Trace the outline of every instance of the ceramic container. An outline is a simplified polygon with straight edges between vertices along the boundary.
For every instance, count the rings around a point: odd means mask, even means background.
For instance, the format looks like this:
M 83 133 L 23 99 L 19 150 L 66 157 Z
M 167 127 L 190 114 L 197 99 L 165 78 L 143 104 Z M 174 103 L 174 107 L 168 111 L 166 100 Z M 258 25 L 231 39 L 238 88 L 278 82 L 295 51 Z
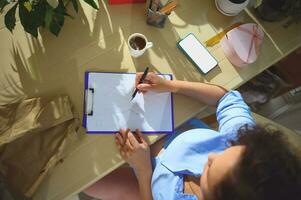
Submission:
M 234 16 L 239 14 L 248 4 L 250 0 L 231 0 L 233 1 L 227 0 L 215 0 L 216 6 L 219 11 L 223 14 L 227 16 Z
M 131 35 L 128 39 L 128 45 L 131 56 L 136 58 L 142 56 L 145 52 L 145 51 L 153 46 L 153 43 L 148 41 L 145 35 L 144 35 L 140 33 L 135 33 Z M 145 41 L 145 45 L 143 49 L 141 49 L 137 50 L 132 48 L 130 44 L 131 39 L 135 37 L 140 37 L 144 39 Z

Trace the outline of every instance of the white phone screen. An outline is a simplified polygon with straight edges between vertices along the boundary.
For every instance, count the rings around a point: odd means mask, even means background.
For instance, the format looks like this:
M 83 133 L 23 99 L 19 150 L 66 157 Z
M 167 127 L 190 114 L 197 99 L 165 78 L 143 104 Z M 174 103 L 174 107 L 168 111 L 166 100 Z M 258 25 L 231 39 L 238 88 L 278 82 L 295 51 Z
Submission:
M 217 61 L 215 59 L 208 51 L 197 39 L 193 34 L 189 34 L 188 36 L 179 42 L 180 47 L 185 51 L 188 56 L 192 59 L 195 64 L 203 73 L 207 73 L 208 72 L 217 65 Z

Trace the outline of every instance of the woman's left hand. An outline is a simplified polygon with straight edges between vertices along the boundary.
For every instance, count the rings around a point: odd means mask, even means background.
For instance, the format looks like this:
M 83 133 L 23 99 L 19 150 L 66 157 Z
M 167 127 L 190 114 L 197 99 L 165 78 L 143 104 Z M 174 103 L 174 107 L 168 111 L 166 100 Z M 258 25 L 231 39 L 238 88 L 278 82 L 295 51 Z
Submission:
M 127 162 L 135 169 L 136 173 L 142 172 L 143 173 L 149 170 L 151 170 L 151 166 L 150 149 L 148 144 L 143 137 L 141 132 L 137 128 L 135 135 L 128 129 L 128 130 L 121 129 L 119 133 L 116 133 L 115 141 L 121 155 L 123 159 Z

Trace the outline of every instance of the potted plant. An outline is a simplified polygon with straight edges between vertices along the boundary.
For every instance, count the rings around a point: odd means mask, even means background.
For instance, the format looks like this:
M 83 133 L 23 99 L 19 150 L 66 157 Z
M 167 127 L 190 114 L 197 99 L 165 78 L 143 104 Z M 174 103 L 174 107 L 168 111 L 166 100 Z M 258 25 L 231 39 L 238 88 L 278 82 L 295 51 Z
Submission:
M 301 19 L 301 0 L 263 0 L 261 4 L 256 8 L 256 10 L 258 14 L 263 20 L 270 21 L 278 21 L 283 19 L 286 17 L 290 17 L 289 21 L 287 23 L 295 22 L 299 22 Z
M 75 11 L 78 12 L 78 0 L 69 0 L 65 1 L 61 0 L 8 0 L 0 0 L 0 11 L 1 13 L 6 6 L 11 5 L 11 8 L 6 12 L 5 17 L 5 24 L 8 29 L 12 32 L 16 24 L 16 19 L 15 15 L 18 7 L 18 12 L 21 23 L 25 31 L 36 37 L 38 36 L 38 28 L 41 27 L 47 28 L 50 32 L 57 36 L 58 36 L 64 22 L 66 16 L 72 17 L 67 13 L 66 6 L 67 2 L 71 2 Z M 87 3 L 94 8 L 98 9 L 96 2 L 93 0 L 83 0 Z
M 263 0 L 259 6 L 256 9 L 257 12 L 260 17 L 261 18 L 266 21 L 277 21 L 283 19 L 285 15 L 284 16 L 283 8 L 286 0 Z
M 301 0 L 287 0 L 284 5 L 283 10 L 284 8 L 284 11 L 289 18 L 285 25 L 286 27 L 293 23 L 299 23 L 301 20 Z

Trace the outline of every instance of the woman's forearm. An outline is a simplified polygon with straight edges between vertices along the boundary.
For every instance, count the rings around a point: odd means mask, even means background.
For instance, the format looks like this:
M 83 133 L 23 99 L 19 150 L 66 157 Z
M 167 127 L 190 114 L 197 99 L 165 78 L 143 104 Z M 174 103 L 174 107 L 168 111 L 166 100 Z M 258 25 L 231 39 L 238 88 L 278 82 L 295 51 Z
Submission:
M 141 198 L 143 200 L 153 200 L 152 195 L 151 186 L 152 170 L 146 170 L 148 171 L 138 172 L 137 173 L 137 177 L 139 185 L 140 192 Z
M 224 95 L 227 91 L 223 88 L 219 86 L 204 83 L 192 82 L 184 81 L 172 80 L 174 81 L 170 81 L 166 84 L 168 84 L 172 92 L 179 94 L 180 94 L 194 98 L 208 105 L 212 106 L 216 106 L 218 102 Z

